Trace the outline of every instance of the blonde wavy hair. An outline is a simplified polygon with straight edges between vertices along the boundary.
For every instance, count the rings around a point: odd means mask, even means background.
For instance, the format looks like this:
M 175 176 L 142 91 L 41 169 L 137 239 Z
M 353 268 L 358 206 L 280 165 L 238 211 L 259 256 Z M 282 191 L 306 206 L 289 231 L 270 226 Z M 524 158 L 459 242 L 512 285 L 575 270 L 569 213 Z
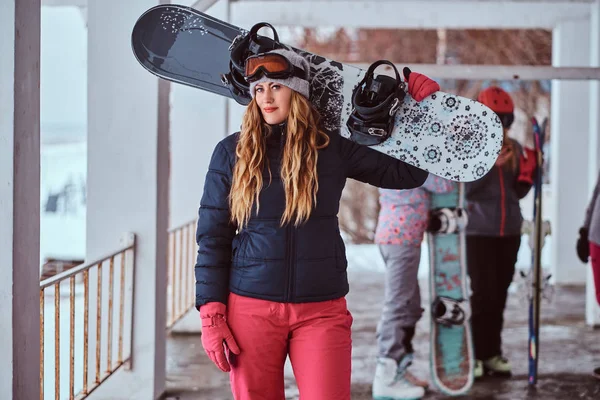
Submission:
M 317 168 L 318 150 L 327 147 L 330 139 L 324 132 L 318 129 L 320 116 L 318 112 L 304 96 L 292 91 L 291 102 L 285 138 L 280 174 L 283 181 L 285 194 L 285 210 L 281 219 L 281 225 L 292 222 L 297 226 L 308 219 L 316 202 L 316 196 L 318 189 Z M 238 228 L 246 226 L 250 218 L 254 202 L 256 202 L 256 213 L 259 209 L 259 195 L 263 185 L 263 170 L 266 163 L 271 181 L 271 172 L 266 153 L 266 133 L 271 134 L 271 129 L 264 121 L 258 104 L 253 98 L 247 107 L 243 118 L 241 131 L 236 150 L 237 159 L 234 167 L 229 202 L 232 222 L 237 224 Z

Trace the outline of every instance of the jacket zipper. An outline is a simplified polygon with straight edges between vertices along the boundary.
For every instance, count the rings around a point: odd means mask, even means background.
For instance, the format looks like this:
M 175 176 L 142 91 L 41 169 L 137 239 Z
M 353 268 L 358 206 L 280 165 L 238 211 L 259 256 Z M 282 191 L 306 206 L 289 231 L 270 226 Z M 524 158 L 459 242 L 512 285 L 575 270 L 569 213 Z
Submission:
M 284 297 L 284 302 L 291 302 L 294 297 L 293 285 L 295 280 L 295 238 L 293 224 L 289 221 L 287 226 L 286 261 L 287 285 Z M 282 130 L 280 146 L 284 146 L 286 138 L 286 127 Z M 280 160 L 283 156 L 283 147 L 280 148 Z
M 505 225 L 506 215 L 506 209 L 505 205 L 506 197 L 504 181 L 502 167 L 497 168 L 499 172 L 500 190 L 501 198 L 501 202 L 500 206 L 501 210 L 500 232 L 500 236 L 504 236 Z
M 295 240 L 294 229 L 291 223 L 289 223 L 287 228 L 288 230 L 287 257 L 286 256 L 287 272 L 287 292 L 286 301 L 291 303 L 294 296 L 294 289 L 295 271 Z

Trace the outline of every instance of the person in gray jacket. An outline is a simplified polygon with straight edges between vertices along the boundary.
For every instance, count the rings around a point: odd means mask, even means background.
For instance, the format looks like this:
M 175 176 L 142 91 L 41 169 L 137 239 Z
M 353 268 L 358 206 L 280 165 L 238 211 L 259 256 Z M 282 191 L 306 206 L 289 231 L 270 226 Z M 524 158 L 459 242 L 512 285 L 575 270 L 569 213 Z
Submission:
M 481 179 L 465 184 L 467 205 L 467 213 L 469 220 L 466 230 L 467 238 L 467 267 L 471 282 L 472 295 L 471 299 L 473 336 L 476 365 L 474 374 L 477 379 L 486 373 L 490 375 L 511 376 L 511 367 L 509 361 L 502 355 L 501 340 L 501 333 L 503 325 L 503 316 L 509 287 L 513 279 L 521 237 L 521 227 L 523 220 L 519 203 L 520 199 L 526 196 L 532 186 L 536 160 L 533 150 L 524 151 L 518 143 L 508 137 L 507 133 L 514 119 L 514 105 L 508 93 L 498 87 L 493 86 L 481 92 L 477 100 L 497 113 L 504 127 L 504 139 L 503 146 L 494 167 Z
M 582 262 L 587 263 L 591 255 L 591 264 L 593 272 L 597 302 L 600 304 L 600 172 L 590 201 L 586 211 L 584 223 L 580 229 L 576 247 L 578 256 Z M 594 370 L 594 376 L 600 380 L 600 366 Z

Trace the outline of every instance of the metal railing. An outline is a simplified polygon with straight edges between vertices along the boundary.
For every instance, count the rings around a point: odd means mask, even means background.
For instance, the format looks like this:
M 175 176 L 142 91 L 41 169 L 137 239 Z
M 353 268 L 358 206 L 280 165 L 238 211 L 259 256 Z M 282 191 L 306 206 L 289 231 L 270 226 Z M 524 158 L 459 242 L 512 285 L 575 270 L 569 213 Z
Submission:
M 133 307 L 133 287 L 135 268 L 135 236 L 129 233 L 121 248 L 95 261 L 78 266 L 40 282 L 40 400 L 51 399 L 84 399 L 107 378 L 123 365 L 128 366 L 131 360 L 131 350 Z M 69 370 L 68 379 L 66 374 L 61 374 L 62 367 L 68 365 Z M 67 341 L 60 333 L 66 329 L 69 333 Z M 46 375 L 47 370 L 53 370 L 53 374 Z M 61 318 L 68 311 L 69 318 Z M 53 338 L 54 346 L 47 346 Z M 118 320 L 114 321 L 116 307 Z M 53 383 L 54 389 L 52 393 L 51 387 Z
M 178 321 L 195 305 L 195 282 L 194 271 L 195 255 L 197 252 L 197 247 L 195 239 L 196 220 L 192 220 L 184 224 L 169 230 L 169 260 L 167 276 L 168 281 L 167 294 L 167 329 L 171 328 Z

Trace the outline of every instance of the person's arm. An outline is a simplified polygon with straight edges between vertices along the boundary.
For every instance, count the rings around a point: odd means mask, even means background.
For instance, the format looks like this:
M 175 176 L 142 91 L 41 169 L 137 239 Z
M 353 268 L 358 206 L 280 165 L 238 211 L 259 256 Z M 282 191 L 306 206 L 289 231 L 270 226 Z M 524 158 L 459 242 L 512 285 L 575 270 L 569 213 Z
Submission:
M 594 206 L 598 197 L 600 194 L 600 171 L 598 177 L 598 178 L 590 201 L 586 210 L 585 216 L 584 223 L 583 227 L 587 230 L 589 231 L 589 228 L 591 223 L 592 215 L 594 208 Z
M 431 193 L 440 194 L 448 193 L 452 191 L 456 187 L 457 183 L 443 178 L 432 174 L 431 173 L 423 185 L 423 189 Z
M 231 257 L 232 242 L 236 232 L 236 227 L 230 220 L 230 213 L 228 200 L 231 184 L 231 177 L 232 165 L 229 155 L 223 145 L 219 143 L 214 150 L 206 177 L 203 195 L 200 203 L 196 237 L 198 252 L 195 266 L 196 288 L 196 308 L 210 302 L 227 303 Z
M 600 193 L 600 172 L 590 201 L 586 210 L 584 222 L 583 226 L 578 230 L 579 237 L 576 243 L 576 251 L 579 258 L 583 263 L 587 263 L 589 256 L 589 240 L 588 235 L 594 209 L 595 204 Z
M 357 144 L 346 138 L 339 137 L 340 154 L 345 163 L 347 177 L 367 183 L 377 187 L 391 189 L 409 189 L 421 186 L 425 181 L 429 174 L 428 172 L 413 166 L 375 150 L 362 145 Z

